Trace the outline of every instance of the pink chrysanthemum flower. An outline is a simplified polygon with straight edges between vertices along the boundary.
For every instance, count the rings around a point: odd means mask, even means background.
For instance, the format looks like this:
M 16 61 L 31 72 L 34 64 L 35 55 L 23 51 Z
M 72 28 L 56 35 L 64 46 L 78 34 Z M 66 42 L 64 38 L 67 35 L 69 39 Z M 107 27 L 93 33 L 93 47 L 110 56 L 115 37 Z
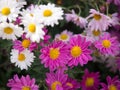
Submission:
M 104 35 L 104 33 L 107 33 L 99 30 L 93 30 L 91 31 L 88 27 L 85 32 L 86 34 L 86 39 L 87 39 L 93 43 L 97 40 L 99 40 L 100 36 Z
M 63 88 L 65 87 L 64 86 L 67 80 L 68 75 L 63 73 L 64 72 L 59 72 L 59 71 L 55 73 L 51 72 L 46 74 L 47 78 L 46 79 L 46 83 L 49 88 L 49 90 L 67 90 Z
M 20 78 L 19 79 L 18 75 L 14 75 L 13 79 L 9 79 L 9 83 L 8 81 L 7 86 L 11 88 L 10 90 L 38 90 L 38 85 L 35 84 L 35 79 L 33 78 L 32 80 L 29 75 L 25 76 L 23 76 Z
M 110 25 L 111 23 L 111 18 L 93 9 L 90 9 L 90 13 L 92 13 L 86 18 L 90 19 L 88 18 L 94 18 L 91 20 L 90 21 L 88 24 L 88 28 L 90 28 L 90 30 L 97 30 L 95 31 L 99 30 L 102 31 L 106 31 Z
M 62 32 L 60 33 L 62 34 L 56 34 L 55 38 L 56 40 L 60 40 L 64 42 L 68 42 L 72 36 L 74 34 L 72 32 L 65 30 Z
M 26 38 L 23 34 L 22 39 L 23 37 L 22 41 L 18 40 L 16 40 L 12 43 L 14 44 L 13 47 L 15 49 L 19 50 L 20 52 L 26 49 L 27 48 L 31 51 L 32 51 L 38 47 L 37 43 L 36 42 L 32 42 L 29 38 Z
M 74 11 L 75 10 L 72 10 L 72 14 L 66 14 L 66 16 L 65 17 L 68 22 L 72 21 L 72 22 L 78 26 L 82 27 L 80 28 L 85 28 L 87 23 L 87 20 L 86 19 L 82 17 L 77 15 Z
M 66 89 L 64 90 L 78 90 L 76 89 L 80 88 L 80 83 L 78 82 L 74 79 L 68 77 L 67 81 L 66 82 L 65 87 Z
M 17 17 L 15 21 L 14 22 L 15 25 L 20 25 L 21 23 L 22 22 L 20 17 Z
M 116 76 L 112 78 L 109 76 L 108 75 L 106 79 L 107 81 L 107 86 L 105 83 L 101 83 L 102 89 L 99 90 L 120 90 L 120 81 L 118 77 L 119 76 Z
M 92 57 L 90 56 L 91 52 L 90 48 L 89 50 L 88 47 L 90 44 L 90 42 L 87 42 L 85 38 L 80 36 L 81 35 L 76 35 L 72 37 L 71 37 L 69 45 L 69 55 L 68 66 L 76 66 L 80 63 L 81 66 L 83 66 L 83 65 L 88 63 L 88 61 L 92 60 Z
M 118 6 L 120 6 L 120 0 L 107 0 L 108 3 L 113 3 Z
M 43 29 L 44 33 L 45 31 L 44 40 L 42 41 L 40 41 L 40 46 L 44 47 L 45 46 L 51 43 L 49 42 L 51 41 L 49 41 L 51 37 L 48 33 L 48 30 L 45 26 Z
M 118 13 L 113 13 L 111 16 L 111 22 L 113 26 L 118 25 L 119 25 L 120 20 L 118 16 Z
M 45 47 L 40 50 L 41 54 L 39 58 L 41 59 L 41 63 L 45 65 L 43 66 L 47 67 L 45 68 L 49 67 L 49 69 L 53 71 L 54 70 L 60 67 L 65 67 L 63 66 L 67 64 L 68 52 L 68 47 L 64 42 L 60 41 L 53 41 L 50 45 Z
M 118 54 L 120 49 L 119 46 L 120 45 L 117 39 L 117 37 L 111 37 L 109 33 L 105 33 L 102 37 L 101 36 L 99 40 L 95 42 L 95 46 L 99 51 L 100 49 L 100 52 L 106 55 L 114 55 Z
M 90 72 L 86 69 L 84 74 L 82 78 L 81 84 L 82 90 L 98 90 L 100 82 L 99 77 L 100 77 L 99 72 L 94 73 L 96 72 Z

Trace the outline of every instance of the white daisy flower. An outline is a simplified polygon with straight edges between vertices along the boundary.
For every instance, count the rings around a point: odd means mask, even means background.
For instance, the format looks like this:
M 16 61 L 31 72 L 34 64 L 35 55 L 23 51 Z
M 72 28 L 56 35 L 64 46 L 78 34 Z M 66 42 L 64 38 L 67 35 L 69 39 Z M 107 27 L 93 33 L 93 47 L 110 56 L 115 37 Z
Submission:
M 51 4 L 49 3 L 46 5 L 40 5 L 40 12 L 38 14 L 40 15 L 38 15 L 40 19 L 39 20 L 45 25 L 54 27 L 53 26 L 56 24 L 58 24 L 58 20 L 62 20 L 63 19 L 62 14 L 63 16 L 63 11 L 61 7 L 55 7 L 55 4 Z
M 18 15 L 20 11 L 19 9 L 20 9 L 18 1 L 17 3 L 16 0 L 0 0 L 0 21 L 6 21 L 8 19 L 10 21 L 15 20 Z
M 60 33 L 62 34 L 56 34 L 55 39 L 58 40 L 56 39 L 63 41 L 64 42 L 68 42 L 71 37 L 72 37 L 73 33 L 69 31 L 65 30 L 62 32 Z
M 0 37 L 2 37 L 2 39 L 15 40 L 18 38 L 16 37 L 21 37 L 22 33 L 23 35 L 23 30 L 20 26 L 19 28 L 18 25 L 13 25 L 15 24 L 11 23 L 3 22 L 5 23 L 0 23 Z
M 17 51 L 19 50 L 12 49 L 11 54 L 10 52 L 11 56 L 10 59 L 11 63 L 15 63 L 15 66 L 19 66 L 17 67 L 21 69 L 21 70 L 26 69 L 27 71 L 28 67 L 30 67 L 32 62 L 33 62 L 35 57 L 34 54 L 27 49 L 26 49 L 21 52 Z
M 28 39 L 29 37 L 31 41 L 34 42 L 38 42 L 39 44 L 40 40 L 40 39 L 44 39 L 45 32 L 41 29 L 44 27 L 42 24 L 39 24 L 38 20 L 34 20 L 36 19 L 32 20 L 28 19 L 29 20 L 23 20 L 23 24 L 25 27 L 24 31 L 26 32 L 26 36 Z
M 18 3 L 19 4 L 18 7 L 20 7 L 20 8 L 27 4 L 28 3 L 24 0 L 16 0 Z
M 29 19 L 27 18 L 31 19 L 35 19 L 38 21 L 40 20 L 36 17 L 39 17 L 36 15 L 39 15 L 35 13 L 38 13 L 40 9 L 39 6 L 35 5 L 32 5 L 30 6 L 26 9 L 23 9 L 22 13 L 21 11 L 22 18 L 24 21 Z M 37 18 L 38 19 L 36 19 L 36 18 Z

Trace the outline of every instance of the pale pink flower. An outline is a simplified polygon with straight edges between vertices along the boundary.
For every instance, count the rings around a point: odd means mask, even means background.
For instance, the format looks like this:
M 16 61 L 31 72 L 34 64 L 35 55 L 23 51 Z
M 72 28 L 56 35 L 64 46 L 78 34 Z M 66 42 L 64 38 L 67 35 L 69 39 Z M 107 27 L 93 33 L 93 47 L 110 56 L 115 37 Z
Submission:
M 67 13 L 65 17 L 68 22 L 72 21 L 70 22 L 72 22 L 78 26 L 82 27 L 80 28 L 85 28 L 87 23 L 87 20 L 86 19 L 82 17 L 77 15 L 74 11 L 73 9 L 71 14 L 68 13 L 68 15 Z
M 110 25 L 111 27 L 111 18 L 104 14 L 99 12 L 100 11 L 93 10 L 95 9 L 90 9 L 90 13 L 92 13 L 86 18 L 88 19 L 92 18 L 88 24 L 88 28 L 91 28 L 89 29 L 93 31 L 94 30 L 98 31 L 96 30 L 105 31 L 107 30 Z

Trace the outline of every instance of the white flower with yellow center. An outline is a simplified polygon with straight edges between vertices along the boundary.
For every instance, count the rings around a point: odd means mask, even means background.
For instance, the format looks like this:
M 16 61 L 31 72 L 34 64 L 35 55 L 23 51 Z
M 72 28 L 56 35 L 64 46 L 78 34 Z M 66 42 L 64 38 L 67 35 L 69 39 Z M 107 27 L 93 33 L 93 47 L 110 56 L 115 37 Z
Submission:
M 15 40 L 18 38 L 16 37 L 21 37 L 21 36 L 23 33 L 23 31 L 21 27 L 18 27 L 18 25 L 14 25 L 13 23 L 9 23 L 3 22 L 5 23 L 1 23 L 0 26 L 0 37 L 2 37 L 2 39 Z
M 39 19 L 44 25 L 48 26 L 52 26 L 52 28 L 55 24 L 59 24 L 58 20 L 62 20 L 63 19 L 62 14 L 63 16 L 63 12 L 62 8 L 58 7 L 54 7 L 56 6 L 53 4 L 48 3 L 47 5 L 40 5 L 40 12 L 38 14 L 40 15 L 38 15 L 40 19 Z
M 66 42 L 68 42 L 71 37 L 72 37 L 73 33 L 67 30 L 65 30 L 59 34 L 56 34 L 55 39 L 58 40 L 56 39 Z
M 25 27 L 25 30 L 24 31 L 26 32 L 26 36 L 28 39 L 29 37 L 31 41 L 34 42 L 38 42 L 39 44 L 40 40 L 40 39 L 44 39 L 45 32 L 41 29 L 44 27 L 41 23 L 40 25 L 37 20 L 33 20 L 27 19 L 29 20 L 23 20 L 23 23 Z
M 0 0 L 0 21 L 6 21 L 8 19 L 10 21 L 15 20 L 18 15 L 20 11 L 19 8 L 20 10 L 19 3 L 15 0 Z
M 18 3 L 19 4 L 18 7 L 20 7 L 20 8 L 27 4 L 28 3 L 24 0 L 16 0 Z
M 27 71 L 28 67 L 30 67 L 32 62 L 33 62 L 35 57 L 34 54 L 27 49 L 26 49 L 21 52 L 17 51 L 19 50 L 12 49 L 11 54 L 10 52 L 11 56 L 11 58 L 10 56 L 11 63 L 15 63 L 15 66 L 19 66 L 17 67 L 21 69 L 21 70 L 26 69 Z
M 23 9 L 22 13 L 21 11 L 22 17 L 22 18 L 24 21 L 27 20 L 29 19 L 27 18 L 32 19 L 36 19 L 37 18 L 38 22 L 40 18 L 38 18 L 37 17 L 38 14 L 36 13 L 38 13 L 40 9 L 39 6 L 35 5 L 33 5 L 29 6 L 27 9 Z

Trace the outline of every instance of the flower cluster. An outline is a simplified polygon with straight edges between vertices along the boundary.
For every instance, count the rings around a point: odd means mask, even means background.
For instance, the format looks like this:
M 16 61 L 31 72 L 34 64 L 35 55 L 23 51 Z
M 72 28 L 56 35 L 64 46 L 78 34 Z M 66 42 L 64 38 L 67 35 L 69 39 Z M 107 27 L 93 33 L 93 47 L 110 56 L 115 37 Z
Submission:
M 12 67 L 17 67 L 25 74 L 33 70 L 34 72 L 34 65 L 39 66 L 36 63 L 39 59 L 40 69 L 46 70 L 49 72 L 45 72 L 44 79 L 43 81 L 35 80 L 35 78 L 31 79 L 30 72 L 28 75 L 19 77 L 18 73 L 13 76 L 13 79 L 9 79 L 7 85 L 11 90 L 38 90 L 42 88 L 48 88 L 48 90 L 75 90 L 79 89 L 84 90 L 120 90 L 120 78 L 116 75 L 113 77 L 107 74 L 102 77 L 101 72 L 96 70 L 98 68 L 92 67 L 93 63 L 97 67 L 96 63 L 104 65 L 106 66 L 102 68 L 109 68 L 109 72 L 114 72 L 112 73 L 120 72 L 120 38 L 119 40 L 120 34 L 120 11 L 119 13 L 120 5 L 120 0 L 107 0 L 106 3 L 107 6 L 103 9 L 107 9 L 107 15 L 106 13 L 99 10 L 93 9 L 89 9 L 89 14 L 85 18 L 81 15 L 76 13 L 76 9 L 74 10 L 69 10 L 56 5 L 51 3 L 44 4 L 42 3 L 38 4 L 34 4 L 28 5 L 26 0 L 0 0 L 0 41 L 4 40 L 11 41 L 10 54 L 10 61 Z M 76 33 L 65 26 L 58 24 L 65 24 L 71 23 L 79 28 L 81 33 Z M 118 12 L 108 14 L 109 13 L 108 8 L 110 4 L 114 4 L 118 8 Z M 60 27 L 61 31 L 53 36 L 52 37 L 52 31 L 50 31 L 51 27 L 52 29 L 55 27 Z M 77 68 L 81 72 L 68 72 Z M 102 79 L 106 79 L 106 84 Z M 80 73 L 81 77 L 77 78 Z M 88 67 L 96 68 L 92 70 L 92 69 Z M 34 83 L 40 83 L 37 85 Z M 40 70 L 36 72 L 41 72 Z

